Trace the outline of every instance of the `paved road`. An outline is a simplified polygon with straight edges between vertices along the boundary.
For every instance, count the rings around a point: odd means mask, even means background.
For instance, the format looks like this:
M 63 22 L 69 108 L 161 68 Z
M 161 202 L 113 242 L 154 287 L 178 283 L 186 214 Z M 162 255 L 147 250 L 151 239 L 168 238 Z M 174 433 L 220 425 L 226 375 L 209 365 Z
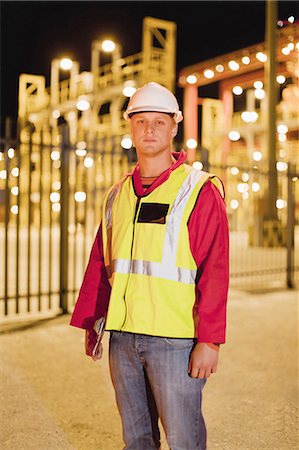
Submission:
M 104 359 L 96 364 L 83 355 L 83 333 L 79 330 L 68 326 L 69 317 L 61 317 L 33 327 L 0 335 L 1 375 L 1 449 L 20 450 L 118 450 L 122 448 L 121 429 L 107 366 L 107 335 L 105 339 Z M 208 428 L 208 450 L 298 450 L 297 432 L 298 420 L 298 388 L 297 384 L 298 368 L 298 352 L 297 329 L 298 317 L 297 294 L 291 291 L 283 291 L 259 295 L 251 295 L 236 291 L 230 291 L 228 341 L 221 351 L 221 361 L 218 373 L 211 377 L 204 390 L 204 411 Z M 163 450 L 168 448 L 164 441 Z

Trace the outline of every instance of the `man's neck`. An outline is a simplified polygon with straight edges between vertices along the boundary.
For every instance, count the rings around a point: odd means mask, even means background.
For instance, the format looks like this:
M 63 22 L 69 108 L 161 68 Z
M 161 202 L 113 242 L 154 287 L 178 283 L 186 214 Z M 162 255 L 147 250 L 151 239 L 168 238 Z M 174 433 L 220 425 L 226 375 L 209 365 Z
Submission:
M 166 170 L 171 167 L 175 160 L 171 153 L 166 153 L 168 154 L 155 157 L 150 157 L 148 158 L 143 156 L 138 158 L 140 176 L 145 177 L 157 177 Z

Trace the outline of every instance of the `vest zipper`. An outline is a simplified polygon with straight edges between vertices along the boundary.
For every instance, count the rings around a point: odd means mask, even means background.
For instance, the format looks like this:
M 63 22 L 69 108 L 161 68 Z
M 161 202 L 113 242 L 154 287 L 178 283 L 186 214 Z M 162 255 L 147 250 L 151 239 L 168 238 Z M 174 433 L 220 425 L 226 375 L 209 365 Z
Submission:
M 134 240 L 135 232 L 135 228 L 136 220 L 139 208 L 140 202 L 140 197 L 137 197 L 134 216 L 133 221 L 133 231 L 132 235 L 131 252 L 131 262 L 132 260 L 133 252 Z M 127 306 L 125 298 L 128 285 L 130 278 L 130 274 L 129 274 L 125 290 L 124 294 L 125 310 L 125 316 L 124 321 L 121 327 L 121 328 L 126 324 L 127 316 Z

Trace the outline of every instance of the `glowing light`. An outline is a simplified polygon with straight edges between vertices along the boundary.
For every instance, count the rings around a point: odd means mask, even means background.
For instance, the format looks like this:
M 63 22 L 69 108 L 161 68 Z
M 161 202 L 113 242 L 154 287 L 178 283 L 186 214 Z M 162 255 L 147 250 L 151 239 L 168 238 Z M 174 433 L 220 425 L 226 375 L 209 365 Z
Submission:
M 18 205 L 13 205 L 10 209 L 13 215 L 14 213 L 15 215 L 18 214 Z
M 68 58 L 63 58 L 62 60 L 61 58 L 60 64 L 60 68 L 64 70 L 70 70 L 72 68 L 73 64 L 72 60 Z
M 244 56 L 243 58 L 242 56 L 242 62 L 244 65 L 248 65 L 250 62 L 250 58 L 248 56 Z
M 232 90 L 235 95 L 241 95 L 243 92 L 243 88 L 240 86 L 234 86 Z
M 242 199 L 245 200 L 249 198 L 249 194 L 246 190 L 245 192 L 242 192 Z
M 278 209 L 282 209 L 286 207 L 287 206 L 287 202 L 285 200 L 281 199 L 277 199 L 276 202 L 276 208 Z
M 56 150 L 55 150 L 51 152 L 51 159 L 54 161 L 56 161 L 60 159 L 60 152 Z
M 54 181 L 52 184 L 53 189 L 56 190 L 60 190 L 61 188 L 61 182 L 59 181 Z
M 288 16 L 288 20 L 290 23 L 294 23 L 295 17 L 294 16 L 290 16 L 289 18 Z
M 212 79 L 214 76 L 214 71 L 210 69 L 206 69 L 203 74 L 205 78 L 210 79 Z
M 0 173 L 0 179 L 6 180 L 5 179 L 7 178 L 7 174 L 6 170 L 1 170 Z
M 17 177 L 19 176 L 19 169 L 20 168 L 17 167 L 13 168 L 11 172 L 12 176 Z
M 60 111 L 57 109 L 55 109 L 54 111 L 53 109 L 52 116 L 54 119 L 58 119 L 60 116 Z
M 216 65 L 216 68 L 215 68 L 218 73 L 222 73 L 224 70 L 224 66 L 221 64 Z
M 260 161 L 262 158 L 262 153 L 259 151 L 254 151 L 252 157 L 253 155 L 253 160 L 256 161 Z
M 135 93 L 137 89 L 135 87 L 131 86 L 128 86 L 124 87 L 122 92 L 124 96 L 129 97 L 133 96 Z
M 281 134 L 278 135 L 278 138 L 279 142 L 285 142 L 287 138 L 286 135 L 281 133 Z
M 261 52 L 257 52 L 256 57 L 260 62 L 266 62 L 267 60 L 267 55 L 265 53 Z
M 77 156 L 84 157 L 86 155 L 87 151 L 83 149 L 76 149 L 75 152 Z
M 186 80 L 188 84 L 196 84 L 197 80 L 197 76 L 195 75 L 189 75 Z
M 233 130 L 229 132 L 228 136 L 231 141 L 238 141 L 240 138 L 240 133 L 237 131 Z
M 59 160 L 57 160 L 53 162 L 53 168 L 58 169 L 61 167 L 61 161 Z
M 14 147 L 13 149 L 12 147 L 8 149 L 7 153 L 9 158 L 12 159 L 14 157 L 15 153 Z
M 87 111 L 90 107 L 90 105 L 89 101 L 88 101 L 84 99 L 80 99 L 77 101 L 77 105 L 76 105 L 78 110 L 81 111 Z
M 13 196 L 14 194 L 16 197 L 19 193 L 19 189 L 18 186 L 15 186 L 11 188 L 11 192 Z
M 84 160 L 84 166 L 87 168 L 91 168 L 93 166 L 94 162 L 94 161 L 92 157 L 86 157 Z
M 132 146 L 133 145 L 132 140 L 129 136 L 124 136 L 121 141 L 121 145 L 123 149 L 129 150 Z
M 254 88 L 257 89 L 262 89 L 263 87 L 263 82 L 261 81 L 255 81 L 254 84 Z
M 192 165 L 193 168 L 197 170 L 202 170 L 203 168 L 203 164 L 199 161 L 195 161 Z
M 276 167 L 278 171 L 286 171 L 288 169 L 288 165 L 287 163 L 282 161 L 278 161 L 276 164 Z
M 283 21 L 282 20 L 278 20 L 277 23 L 277 24 L 279 27 L 283 27 Z
M 253 192 L 258 192 L 260 189 L 260 184 L 257 182 L 253 182 L 251 187 Z
M 281 50 L 281 52 L 285 55 L 289 55 L 291 51 L 288 47 L 283 47 Z
M 186 146 L 190 149 L 195 149 L 197 146 L 197 140 L 193 138 L 189 138 L 186 142 Z
M 245 172 L 243 173 L 241 179 L 242 177 L 242 181 L 247 182 L 249 179 L 249 174 Z
M 295 43 L 292 42 L 288 43 L 287 47 L 292 51 L 293 50 L 294 50 L 295 45 L 293 44 Z
M 61 210 L 61 206 L 60 203 L 53 203 L 52 206 L 52 210 L 55 212 L 59 212 Z
M 255 123 L 258 118 L 258 113 L 254 111 L 248 112 L 250 111 L 243 111 L 241 115 L 242 120 L 247 123 Z
M 233 71 L 237 71 L 238 70 L 240 66 L 239 65 L 236 61 L 232 60 L 231 61 L 230 60 L 228 64 L 229 68 Z
M 279 124 L 277 127 L 277 132 L 279 133 L 286 134 L 288 131 L 288 127 L 284 124 Z
M 102 43 L 102 47 L 103 51 L 110 53 L 108 52 L 113 52 L 115 50 L 116 46 L 116 44 L 111 40 L 104 40 Z
M 236 199 L 232 199 L 230 203 L 230 207 L 235 210 L 236 209 L 239 207 L 239 201 Z
M 82 191 L 77 191 L 74 195 L 75 201 L 80 202 L 84 202 L 86 199 L 86 193 Z
M 238 192 L 242 193 L 248 191 L 249 189 L 249 185 L 246 183 L 239 183 L 237 187 Z
M 296 45 L 296 49 L 299 50 L 299 42 L 297 42 Z
M 232 175 L 237 175 L 239 173 L 239 169 L 236 167 L 231 167 L 231 169 L 230 170 Z
M 294 177 L 292 177 L 292 181 L 294 182 L 298 180 L 298 177 L 296 176 Z
M 265 95 L 265 91 L 262 89 L 256 89 L 254 93 L 255 97 L 260 100 L 264 99 Z
M 283 75 L 278 75 L 276 78 L 276 79 L 279 84 L 284 84 L 286 80 L 286 77 Z
M 52 192 L 50 195 L 50 200 L 52 203 L 59 202 L 60 200 L 60 194 L 57 192 Z

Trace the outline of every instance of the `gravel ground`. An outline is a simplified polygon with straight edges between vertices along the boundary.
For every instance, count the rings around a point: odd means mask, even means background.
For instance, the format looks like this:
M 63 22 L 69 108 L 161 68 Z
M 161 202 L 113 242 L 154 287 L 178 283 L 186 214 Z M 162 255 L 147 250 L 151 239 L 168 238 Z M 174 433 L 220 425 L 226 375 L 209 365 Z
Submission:
M 120 450 L 122 446 L 120 419 L 115 405 L 113 389 L 110 381 L 107 360 L 108 335 L 104 340 L 104 359 L 96 364 L 83 355 L 83 332 L 68 325 L 70 317 L 60 317 L 24 330 L 11 331 L 8 327 L 0 337 L 1 373 L 1 449 L 20 450 L 34 449 L 53 450 Z M 208 429 L 208 450 L 298 450 L 298 339 L 298 316 L 297 293 L 293 291 L 285 291 L 255 295 L 231 290 L 229 297 L 228 331 L 227 344 L 220 350 L 220 365 L 217 373 L 210 378 L 204 390 L 204 412 Z M 168 448 L 164 439 L 163 450 Z

